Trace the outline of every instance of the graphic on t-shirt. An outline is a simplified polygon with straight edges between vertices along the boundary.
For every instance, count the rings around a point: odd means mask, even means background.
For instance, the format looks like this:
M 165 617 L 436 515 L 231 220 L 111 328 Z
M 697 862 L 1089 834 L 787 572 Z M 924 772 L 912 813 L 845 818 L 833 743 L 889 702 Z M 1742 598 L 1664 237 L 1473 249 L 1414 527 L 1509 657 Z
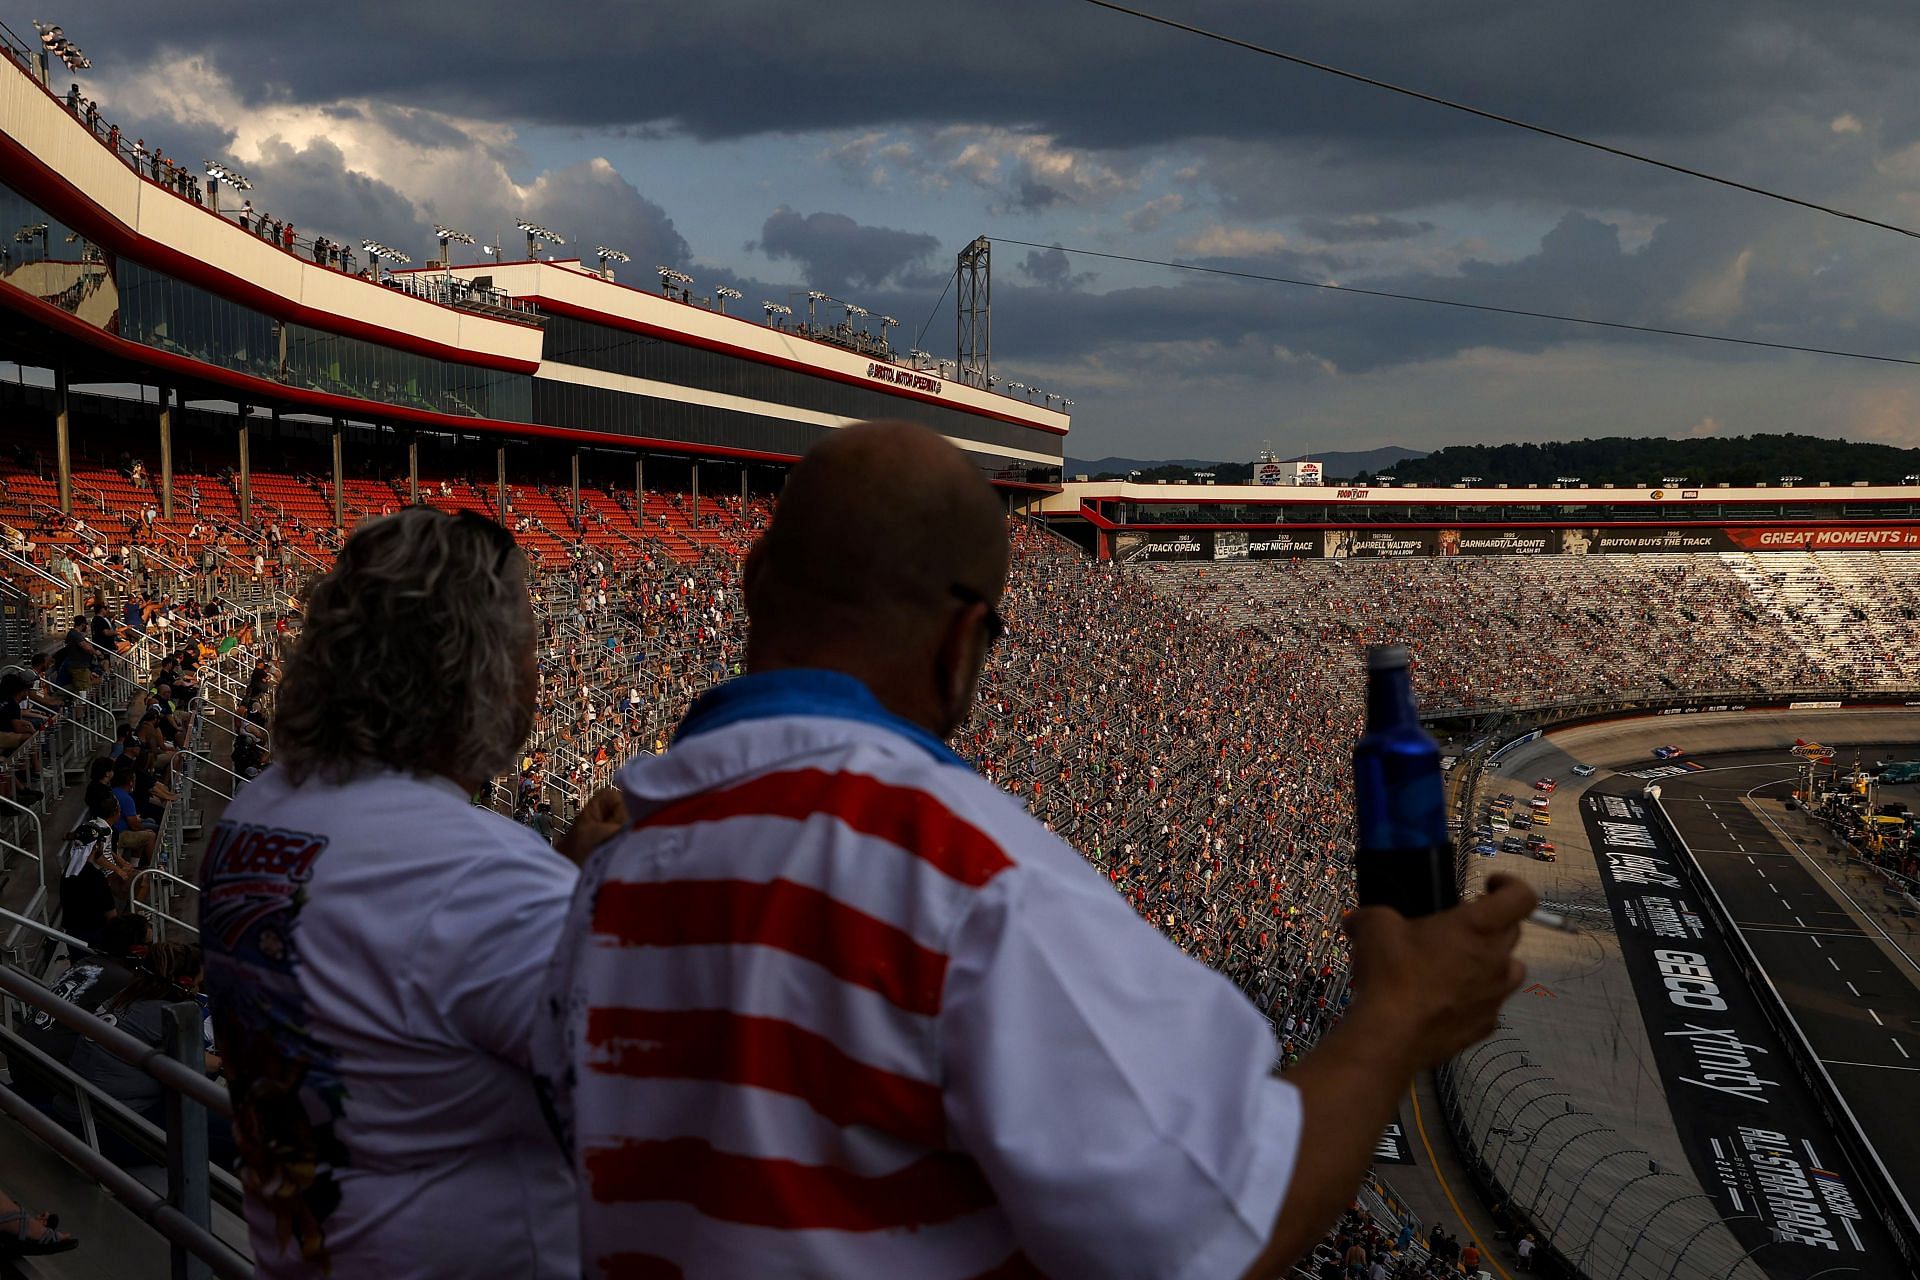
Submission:
M 236 1143 L 244 1165 L 243 1181 L 251 1195 L 273 1211 L 281 1241 L 296 1240 L 302 1257 L 325 1269 L 328 1264 L 325 1223 L 341 1202 L 335 1173 L 347 1164 L 347 1150 L 333 1131 L 343 1112 L 346 1093 L 335 1050 L 314 1037 L 296 971 L 300 963 L 297 924 L 317 858 L 327 845 L 327 836 L 224 822 L 215 827 L 204 863 L 202 928 L 206 981 L 212 999 L 216 1032 L 228 1066 Z

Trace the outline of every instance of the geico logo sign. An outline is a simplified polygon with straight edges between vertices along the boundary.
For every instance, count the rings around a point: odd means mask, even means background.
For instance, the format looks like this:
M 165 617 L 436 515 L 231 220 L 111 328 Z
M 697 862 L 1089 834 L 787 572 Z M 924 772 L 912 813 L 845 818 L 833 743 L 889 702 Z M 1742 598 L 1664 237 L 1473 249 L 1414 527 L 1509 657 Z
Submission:
M 1670 1001 L 1684 1008 L 1717 1011 L 1725 1011 L 1727 1007 L 1704 956 L 1687 951 L 1655 950 L 1654 956 Z

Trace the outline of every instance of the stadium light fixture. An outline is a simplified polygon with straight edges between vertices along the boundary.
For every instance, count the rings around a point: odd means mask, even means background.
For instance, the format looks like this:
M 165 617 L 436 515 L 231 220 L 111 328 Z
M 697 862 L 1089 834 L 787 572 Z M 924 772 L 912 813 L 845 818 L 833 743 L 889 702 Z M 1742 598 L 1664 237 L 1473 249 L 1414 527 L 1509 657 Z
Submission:
M 1805 477 L 1797 475 L 1784 475 L 1780 477 L 1781 484 L 1790 486 L 1798 484 Z
M 433 230 L 439 246 L 439 257 L 443 270 L 450 276 L 451 271 L 450 244 L 456 242 L 472 245 L 476 243 L 475 238 L 468 234 L 453 228 L 437 223 Z
M 763 301 L 761 305 L 768 324 L 776 324 L 774 317 L 779 316 L 792 316 L 792 307 L 786 304 L 769 301 Z
M 1069 398 L 1062 397 L 1062 403 L 1063 407 L 1072 407 L 1076 402 Z
M 726 301 L 730 299 L 737 300 L 744 297 L 743 293 L 737 289 L 724 285 L 716 288 L 715 293 L 718 299 L 717 308 L 721 314 L 725 314 Z
M 378 279 L 379 261 L 384 260 L 403 267 L 411 263 L 410 255 L 374 240 L 363 240 L 362 249 L 374 263 L 375 278 Z
M 525 220 L 515 222 L 516 227 L 527 236 L 527 255 L 529 260 L 536 260 L 540 251 L 550 246 L 564 246 L 567 242 L 564 237 L 540 224 Z
M 1560 476 L 1556 478 L 1556 483 L 1569 486 L 1579 486 L 1582 482 L 1582 478 L 1575 476 Z
M 1463 476 L 1460 479 L 1460 483 L 1464 485 L 1473 485 L 1481 483 L 1484 478 L 1477 476 Z
M 631 261 L 630 255 L 622 251 L 604 246 L 596 246 L 595 253 L 603 274 L 608 281 L 615 280 L 615 272 L 610 263 L 615 262 L 624 264 Z
M 38 33 L 42 44 L 50 55 L 58 59 L 71 71 L 76 72 L 91 69 L 92 61 L 65 34 L 62 26 L 45 24 L 36 19 L 32 24 Z
M 1670 487 L 1683 485 L 1686 481 L 1688 477 L 1680 476 L 1669 476 L 1662 479 L 1663 485 Z
M 923 361 L 933 360 L 931 353 L 913 347 L 907 355 L 916 368 L 920 367 Z
M 253 185 L 249 179 L 224 163 L 204 159 L 203 166 L 209 181 L 208 185 L 211 207 L 215 213 L 219 213 L 218 192 L 222 183 L 236 191 L 250 191 Z
M 1385 486 L 1389 486 L 1395 483 L 1398 478 L 1393 475 L 1387 474 L 1385 475 L 1380 475 L 1375 478 L 1377 484 Z
M 1911 485 L 1920 484 L 1920 474 L 1911 474 L 1903 477 L 1904 483 Z
M 503 253 L 503 247 L 497 243 L 479 246 L 479 251 L 485 256 L 492 258 L 498 265 Z

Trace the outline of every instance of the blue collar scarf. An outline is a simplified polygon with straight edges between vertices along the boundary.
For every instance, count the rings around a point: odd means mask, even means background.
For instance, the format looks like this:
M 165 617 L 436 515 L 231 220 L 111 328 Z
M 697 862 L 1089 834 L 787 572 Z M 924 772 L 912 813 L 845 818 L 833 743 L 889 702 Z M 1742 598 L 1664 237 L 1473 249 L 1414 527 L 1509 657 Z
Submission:
M 789 668 L 741 676 L 707 691 L 695 703 L 675 733 L 676 742 L 748 720 L 788 716 L 815 716 L 849 720 L 881 727 L 908 739 L 941 763 L 969 769 L 968 763 L 928 730 L 885 709 L 861 680 L 842 672 L 810 668 Z

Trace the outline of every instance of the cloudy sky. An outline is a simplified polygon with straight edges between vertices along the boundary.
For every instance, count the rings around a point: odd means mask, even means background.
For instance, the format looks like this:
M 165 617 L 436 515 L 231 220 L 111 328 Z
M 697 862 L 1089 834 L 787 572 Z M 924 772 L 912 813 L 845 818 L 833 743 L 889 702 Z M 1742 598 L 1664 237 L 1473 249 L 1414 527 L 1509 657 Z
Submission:
M 182 8 L 107 0 L 66 21 L 97 66 L 83 82 L 108 118 L 174 156 L 229 158 L 253 178 L 255 206 L 341 239 L 377 238 L 427 256 L 435 220 L 493 238 L 527 215 L 582 244 L 630 251 L 636 276 L 663 262 L 746 291 L 748 308 L 811 285 L 900 317 L 930 351 L 952 354 L 953 298 L 937 304 L 959 248 L 978 234 L 1478 302 L 1886 354 L 1920 357 L 1920 242 L 1537 137 L 1067 0 L 614 3 L 277 5 L 209 1 Z M 1699 435 L 1789 430 L 1920 445 L 1920 368 L 1636 337 L 999 245 L 994 251 L 995 372 L 1075 398 L 1074 455 L 1247 457 L 1265 443 L 1283 451 L 1632 434 Z M 1908 0 L 1859 0 L 1840 9 L 1774 0 L 1718 5 L 1296 0 L 1144 0 L 1143 7 L 1305 56 L 1684 164 L 1920 229 L 1920 11 Z

